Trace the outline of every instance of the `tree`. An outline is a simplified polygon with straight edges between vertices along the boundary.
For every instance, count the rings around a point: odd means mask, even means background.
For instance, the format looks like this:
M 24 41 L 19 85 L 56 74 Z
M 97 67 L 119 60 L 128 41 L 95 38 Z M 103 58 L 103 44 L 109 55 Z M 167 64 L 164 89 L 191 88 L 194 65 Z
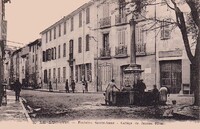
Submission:
M 200 1 L 198 0 L 163 0 L 160 2 L 164 2 L 171 10 L 173 10 L 176 16 L 176 20 L 173 24 L 177 25 L 180 30 L 182 37 L 185 49 L 188 57 L 191 63 L 192 71 L 192 73 L 191 78 L 192 78 L 191 82 L 193 82 L 191 87 L 193 88 L 194 92 L 194 99 L 195 97 L 194 105 L 200 106 L 200 87 L 199 89 L 200 83 Z M 130 2 L 135 4 L 135 9 L 133 13 L 137 13 L 140 15 L 142 10 L 143 10 L 148 6 L 160 4 L 162 3 L 157 3 L 157 1 L 155 0 L 141 0 L 143 1 L 137 0 L 131 0 Z M 196 45 L 195 49 L 195 53 L 193 54 L 191 50 L 189 38 L 188 33 L 192 33 L 193 35 L 194 45 Z M 186 5 L 189 7 L 190 11 L 188 15 L 184 14 L 184 10 L 181 10 L 179 5 Z M 159 19 L 157 19 L 151 18 L 154 20 L 159 21 Z M 128 1 L 127 5 L 129 3 Z

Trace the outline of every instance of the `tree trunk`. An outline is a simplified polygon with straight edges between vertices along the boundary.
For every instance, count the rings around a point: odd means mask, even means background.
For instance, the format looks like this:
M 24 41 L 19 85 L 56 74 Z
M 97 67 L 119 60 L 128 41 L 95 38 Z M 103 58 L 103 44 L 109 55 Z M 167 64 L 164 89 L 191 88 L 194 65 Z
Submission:
M 192 64 L 191 63 L 192 67 L 191 71 L 192 69 L 191 74 L 191 89 L 194 93 L 194 105 L 199 106 L 200 104 L 200 100 L 199 102 L 200 98 L 200 96 L 199 92 L 200 94 L 199 90 L 200 78 L 199 80 L 200 74 L 200 64 L 198 62 L 200 61 L 195 61 L 194 63 L 196 64 Z

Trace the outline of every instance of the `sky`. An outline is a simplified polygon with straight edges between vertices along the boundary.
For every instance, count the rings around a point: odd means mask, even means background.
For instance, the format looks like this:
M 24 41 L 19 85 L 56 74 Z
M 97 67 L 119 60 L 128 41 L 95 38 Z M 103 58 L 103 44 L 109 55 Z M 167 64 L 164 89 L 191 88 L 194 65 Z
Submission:
M 70 13 L 85 3 L 89 1 L 90 0 L 11 0 L 11 3 L 7 3 L 6 6 L 5 18 L 7 21 L 7 40 L 21 43 L 26 44 L 31 42 L 41 37 L 39 33 L 59 20 L 64 16 L 68 15 Z M 8 42 L 8 44 L 13 45 L 17 45 L 14 43 Z

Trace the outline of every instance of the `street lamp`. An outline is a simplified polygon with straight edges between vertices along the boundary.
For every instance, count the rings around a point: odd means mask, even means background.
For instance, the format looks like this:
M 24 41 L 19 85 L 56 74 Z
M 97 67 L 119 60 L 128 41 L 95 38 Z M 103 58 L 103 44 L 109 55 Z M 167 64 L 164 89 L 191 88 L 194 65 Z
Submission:
M 130 30 L 131 34 L 130 51 L 130 63 L 128 67 L 124 70 L 125 75 L 128 75 L 129 81 L 129 85 L 133 87 L 136 83 L 137 85 L 137 80 L 141 78 L 140 77 L 141 73 L 145 70 L 141 70 L 141 65 L 137 64 L 136 63 L 136 42 L 135 31 L 137 22 L 134 17 L 135 17 L 134 12 L 136 10 L 136 6 L 133 2 L 135 1 L 133 0 L 127 0 L 127 4 L 126 8 L 128 12 L 132 14 L 132 18 L 130 20 Z M 133 79 L 133 80 L 131 79 L 132 77 Z

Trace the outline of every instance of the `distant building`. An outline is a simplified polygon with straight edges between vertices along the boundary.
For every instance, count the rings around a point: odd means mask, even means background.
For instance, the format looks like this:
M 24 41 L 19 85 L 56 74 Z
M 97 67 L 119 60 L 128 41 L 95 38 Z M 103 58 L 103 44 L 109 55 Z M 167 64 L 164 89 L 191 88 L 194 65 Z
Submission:
M 12 49 L 11 49 L 7 47 L 6 47 L 4 51 L 5 51 L 4 60 L 4 79 L 3 80 L 8 84 L 9 84 L 10 76 L 10 58 L 11 60 L 10 56 L 11 58 Z
M 27 54 L 28 58 L 27 57 L 28 61 L 28 65 L 24 64 L 29 67 L 27 69 L 28 74 L 27 79 L 28 77 L 28 85 L 34 87 L 32 88 L 36 88 L 41 87 L 41 71 L 42 67 L 41 65 L 42 61 L 41 59 L 42 55 L 41 46 L 41 39 L 36 39 L 36 40 L 32 42 L 27 45 L 28 49 L 28 56 Z
M 15 79 L 20 79 L 21 78 L 20 69 L 20 62 L 21 64 L 20 60 L 21 54 L 22 49 L 20 47 L 20 49 L 13 51 L 13 53 L 11 55 L 10 70 L 10 81 L 13 82 L 17 80 Z M 20 81 L 21 83 L 21 80 Z

